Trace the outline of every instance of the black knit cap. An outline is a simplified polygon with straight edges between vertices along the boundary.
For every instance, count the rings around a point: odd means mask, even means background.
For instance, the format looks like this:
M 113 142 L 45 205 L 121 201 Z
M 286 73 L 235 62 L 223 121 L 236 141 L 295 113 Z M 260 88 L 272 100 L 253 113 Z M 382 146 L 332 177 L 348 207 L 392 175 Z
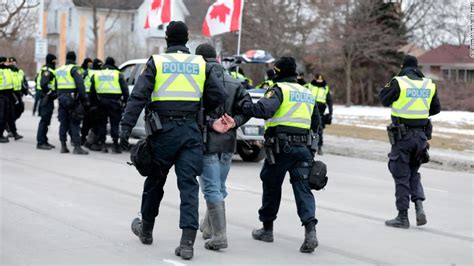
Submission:
M 66 60 L 72 61 L 76 61 L 76 56 L 75 52 L 71 51 L 69 51 L 66 55 Z
M 53 54 L 47 54 L 46 59 L 46 64 L 54 65 L 56 63 L 53 61 L 57 59 L 55 55 Z
M 0 56 L 0 63 L 3 63 L 7 61 L 7 58 L 2 56 Z
M 212 45 L 208 43 L 206 43 L 199 45 L 196 49 L 195 54 L 203 56 L 206 60 L 208 58 L 210 59 L 214 59 L 218 56 L 217 55 L 215 48 Z
M 115 62 L 114 58 L 110 57 L 107 57 L 105 61 L 105 65 L 111 66 L 115 66 Z
M 291 57 L 282 57 L 276 61 L 273 68 L 275 72 L 275 76 L 280 78 L 285 77 L 290 77 L 297 76 L 296 69 L 297 68 L 295 60 Z
M 171 21 L 166 30 L 166 38 L 167 44 L 178 45 L 185 45 L 188 41 L 188 28 L 184 22 L 180 21 Z
M 402 68 L 411 67 L 417 68 L 418 66 L 418 62 L 416 57 L 415 56 L 407 55 L 403 58 Z
M 101 67 L 103 63 L 100 59 L 96 58 L 93 61 L 92 69 L 97 70 L 101 69 Z

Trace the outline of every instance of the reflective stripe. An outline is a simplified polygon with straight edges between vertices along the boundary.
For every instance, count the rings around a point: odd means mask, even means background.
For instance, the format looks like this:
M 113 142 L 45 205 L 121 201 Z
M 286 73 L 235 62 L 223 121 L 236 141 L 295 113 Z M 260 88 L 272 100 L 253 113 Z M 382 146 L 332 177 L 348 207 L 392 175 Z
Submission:
M 57 86 L 58 90 L 65 89 L 75 89 L 76 87 L 74 79 L 71 74 L 71 69 L 76 65 L 70 64 L 66 65 L 64 65 L 57 69 L 56 72 Z
M 94 81 L 96 86 L 96 92 L 99 94 L 122 94 L 121 88 L 119 82 L 119 71 L 117 70 L 103 69 L 105 70 L 101 70 L 94 73 Z
M 397 80 L 404 82 L 409 85 L 409 89 L 422 90 L 430 90 L 430 98 L 420 97 L 407 97 L 406 94 L 408 88 L 403 83 L 399 82 L 400 92 L 400 96 L 398 100 L 392 104 L 392 115 L 408 119 L 419 119 L 428 118 L 430 105 L 428 101 L 430 101 L 435 93 L 431 93 L 431 89 L 426 88 L 430 85 L 431 81 L 432 80 L 424 78 L 421 86 L 417 85 L 411 80 L 405 76 L 400 77 L 396 77 Z M 423 109 L 419 108 L 416 110 L 408 110 L 420 99 L 423 105 Z M 410 100 L 400 107 L 398 101 L 403 101 L 407 99 Z
M 186 54 L 177 54 L 180 55 L 184 55 L 187 57 L 183 60 L 178 60 L 170 54 L 160 54 L 162 55 L 153 56 L 155 65 L 162 64 L 157 69 L 157 74 L 155 84 L 155 88 L 152 94 L 152 101 L 174 100 L 191 101 L 199 101 L 202 96 L 203 87 L 205 78 L 205 63 L 201 56 L 190 55 Z M 190 63 L 196 59 L 202 60 L 201 62 L 197 62 L 199 70 L 197 74 L 183 73 L 163 73 L 163 63 L 182 63 L 180 64 Z M 180 76 L 184 77 L 187 83 L 179 85 L 192 87 L 192 91 L 176 90 L 177 80 Z M 163 75 L 169 75 L 163 83 L 159 86 L 158 79 L 163 78 Z M 198 84 L 195 78 L 201 78 L 202 84 Z M 159 56 L 166 60 L 168 61 L 160 60 Z M 175 66 L 179 68 L 179 65 Z
M 311 118 L 314 107 L 314 96 L 310 93 L 306 93 L 307 89 L 299 85 L 291 83 L 276 83 L 282 90 L 284 97 L 282 104 L 281 103 L 280 108 L 284 108 L 286 105 L 291 103 L 287 96 L 291 95 L 291 91 L 303 93 L 307 95 L 311 96 L 312 103 L 303 100 L 296 103 L 286 112 L 282 116 L 278 116 L 279 111 L 270 119 L 266 120 L 265 125 L 266 128 L 274 126 L 283 125 L 292 126 L 302 128 L 310 128 L 311 122 Z M 308 116 L 306 117 L 293 117 L 303 104 L 306 107 Z M 290 90 L 290 93 L 285 93 L 284 90 Z
M 329 86 L 327 85 L 323 87 L 316 86 L 310 83 L 307 83 L 306 86 L 311 92 L 315 98 L 318 103 L 324 103 L 324 105 L 327 101 L 327 96 L 329 92 Z
M 44 71 L 49 71 L 54 77 L 55 78 L 51 79 L 47 85 L 50 90 L 56 90 L 55 85 L 54 87 L 56 80 L 55 75 L 55 71 L 52 69 L 46 66 L 43 66 L 40 70 L 37 75 L 36 82 L 36 89 L 37 91 L 41 91 L 42 90 L 41 86 L 41 82 L 42 76 Z

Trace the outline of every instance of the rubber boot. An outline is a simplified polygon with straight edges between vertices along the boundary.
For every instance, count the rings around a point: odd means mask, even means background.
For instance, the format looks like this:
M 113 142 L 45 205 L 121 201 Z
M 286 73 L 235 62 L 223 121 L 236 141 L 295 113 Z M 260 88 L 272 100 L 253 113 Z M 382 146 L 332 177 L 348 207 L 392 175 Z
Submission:
M 82 148 L 80 145 L 81 144 L 76 144 L 73 151 L 73 154 L 83 155 L 87 155 L 89 154 L 88 151 L 87 151 L 83 149 Z
M 117 154 L 123 153 L 122 152 L 122 150 L 118 142 L 118 140 L 114 140 L 113 143 L 112 153 Z
M 70 152 L 67 146 L 66 141 L 61 141 L 61 148 L 60 153 L 68 153 Z
M 264 222 L 263 224 L 263 228 L 259 229 L 255 229 L 252 231 L 252 235 L 253 239 L 262 241 L 267 242 L 272 242 L 274 241 L 273 234 L 273 222 Z
M 306 224 L 305 225 L 305 236 L 304 241 L 302 244 L 300 248 L 300 252 L 305 253 L 312 253 L 318 245 L 318 240 L 316 234 L 316 230 L 315 225 L 317 224 L 313 221 Z
M 207 241 L 205 244 L 205 248 L 211 250 L 216 250 L 223 249 L 228 247 L 226 231 L 225 203 L 223 201 L 216 203 L 208 203 L 207 206 L 209 214 L 209 219 L 212 229 L 212 236 L 211 240 Z
M 415 203 L 416 214 L 417 226 L 421 226 L 426 224 L 427 222 L 426 216 L 423 207 L 422 200 L 416 200 Z
M 410 225 L 409 222 L 407 211 L 408 210 L 399 210 L 398 216 L 395 218 L 394 219 L 385 221 L 385 225 L 388 226 L 398 228 L 408 229 Z
M 147 245 L 151 245 L 153 241 L 153 237 L 152 233 L 154 225 L 154 223 L 153 222 L 149 222 L 145 220 L 140 220 L 139 218 L 135 218 L 132 222 L 131 227 L 132 232 L 136 235 L 143 244 Z
M 200 230 L 202 232 L 202 236 L 204 240 L 206 240 L 211 239 L 212 235 L 212 230 L 211 225 L 209 219 L 209 214 L 207 209 L 203 220 L 201 221 Z
M 180 257 L 185 260 L 190 260 L 193 256 L 194 250 L 193 246 L 196 238 L 197 230 L 184 228 L 186 229 L 182 229 L 182 236 L 180 241 L 180 245 L 175 249 L 175 255 Z
M 0 139 L 0 143 L 8 143 L 9 142 L 8 137 L 1 136 Z

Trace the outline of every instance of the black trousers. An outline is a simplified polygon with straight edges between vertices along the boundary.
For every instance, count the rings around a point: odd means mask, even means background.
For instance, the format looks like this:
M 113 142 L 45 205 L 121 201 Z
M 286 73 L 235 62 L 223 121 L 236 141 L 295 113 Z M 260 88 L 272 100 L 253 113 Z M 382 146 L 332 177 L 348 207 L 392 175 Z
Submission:
M 58 102 L 59 100 L 58 117 L 60 123 L 59 132 L 59 137 L 61 142 L 67 142 L 67 134 L 69 134 L 74 145 L 76 146 L 80 145 L 80 125 L 81 121 L 72 118 L 71 112 L 71 108 L 74 104 L 74 99 L 69 95 L 59 95 Z
M 39 115 L 41 118 L 38 125 L 37 138 L 37 144 L 39 145 L 43 144 L 48 143 L 48 139 L 47 135 L 48 131 L 48 128 L 51 122 L 52 114 L 53 116 L 54 104 L 54 100 L 46 96 L 42 95 L 39 98 L 38 102 L 39 108 Z
M 396 206 L 398 210 L 405 210 L 409 209 L 410 198 L 414 202 L 417 200 L 425 200 L 425 195 L 421 181 L 421 177 L 418 171 L 421 165 L 418 159 L 419 155 L 427 148 L 427 139 L 424 131 L 420 129 L 421 130 L 409 130 L 405 136 L 401 140 L 397 140 L 392 146 L 391 151 L 389 154 L 389 161 L 388 166 L 395 182 L 395 188 Z
M 99 107 L 98 126 L 97 124 L 98 132 L 98 136 L 99 134 L 98 141 L 104 143 L 106 140 L 106 136 L 107 122 L 110 122 L 110 134 L 114 142 L 118 141 L 119 135 L 119 126 L 122 114 L 121 106 L 120 101 L 116 100 L 108 99 L 101 99 Z
M 154 158 L 160 163 L 161 173 L 157 173 L 146 178 L 143 191 L 141 208 L 142 218 L 149 222 L 154 222 L 155 218 L 159 212 L 159 206 L 164 194 L 163 188 L 170 169 L 174 164 L 177 177 L 177 182 L 181 200 L 180 207 L 180 216 L 179 227 L 197 230 L 199 226 L 198 217 L 199 189 L 199 185 L 196 177 L 202 173 L 203 156 L 202 145 L 202 134 L 199 129 L 196 121 L 187 120 L 167 121 L 162 121 L 163 129 L 157 134 L 151 137 Z
M 0 136 L 4 136 L 3 134 L 7 126 L 13 118 L 12 110 L 11 105 L 11 93 L 13 92 L 1 92 L 0 95 Z
M 287 172 L 290 174 L 290 180 L 293 190 L 298 214 L 302 223 L 305 224 L 313 221 L 317 222 L 315 215 L 316 210 L 315 199 L 307 180 L 303 177 L 309 175 L 310 170 L 309 165 L 304 166 L 303 162 L 312 162 L 313 156 L 309 148 L 305 146 L 292 146 L 290 152 L 285 152 L 281 149 L 280 153 L 275 155 L 276 164 L 270 165 L 266 160 L 261 171 L 260 176 L 262 183 L 263 190 L 262 201 L 262 205 L 258 212 L 260 221 L 265 222 L 271 222 L 276 220 L 281 200 L 282 185 Z

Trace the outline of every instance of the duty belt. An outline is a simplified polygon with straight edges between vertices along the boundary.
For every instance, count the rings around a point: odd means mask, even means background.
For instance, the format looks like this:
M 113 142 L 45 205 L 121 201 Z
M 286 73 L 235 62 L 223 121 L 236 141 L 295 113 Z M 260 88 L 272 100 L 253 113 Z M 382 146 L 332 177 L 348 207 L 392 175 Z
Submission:
M 181 114 L 176 114 L 172 115 L 168 114 L 160 114 L 159 112 L 159 115 L 162 121 L 169 121 L 188 120 L 192 120 L 197 121 L 197 116 L 195 113 Z

